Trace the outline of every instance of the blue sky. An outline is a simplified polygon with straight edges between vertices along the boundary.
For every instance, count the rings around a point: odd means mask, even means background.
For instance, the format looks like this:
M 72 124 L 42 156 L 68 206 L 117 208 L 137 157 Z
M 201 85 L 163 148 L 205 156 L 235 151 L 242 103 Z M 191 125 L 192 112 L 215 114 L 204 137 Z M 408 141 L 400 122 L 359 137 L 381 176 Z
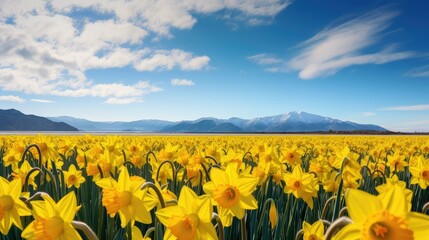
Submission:
M 375 1 L 237 0 L 175 1 L 171 0 L 119 1 L 4 0 L 0 2 L 0 109 L 15 108 L 25 113 L 46 116 L 68 116 L 105 121 L 149 119 L 189 120 L 207 116 L 222 118 L 238 117 L 249 118 L 281 114 L 291 111 L 304 111 L 343 120 L 376 124 L 396 131 L 429 131 L 429 22 L 427 1 Z

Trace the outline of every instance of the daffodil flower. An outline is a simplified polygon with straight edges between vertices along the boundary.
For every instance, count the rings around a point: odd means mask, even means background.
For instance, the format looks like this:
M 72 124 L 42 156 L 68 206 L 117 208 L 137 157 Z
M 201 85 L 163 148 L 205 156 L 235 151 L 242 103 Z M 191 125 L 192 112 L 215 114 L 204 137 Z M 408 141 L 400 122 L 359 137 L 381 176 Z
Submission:
M 32 201 L 31 203 L 35 220 L 28 225 L 22 233 L 21 237 L 32 240 L 53 239 L 75 239 L 77 240 L 82 239 L 78 232 L 73 228 L 72 223 L 76 213 L 78 210 L 76 198 L 74 192 L 71 192 L 65 196 L 57 203 L 47 194 L 43 194 L 42 197 L 45 201 Z
M 172 206 L 156 211 L 156 215 L 162 224 L 167 228 L 163 239 L 191 240 L 204 239 L 217 239 L 216 230 L 211 222 L 213 209 L 210 197 L 206 195 L 198 196 L 188 187 L 184 185 L 181 190 L 177 206 Z
M 284 180 L 286 183 L 284 190 L 285 193 L 288 194 L 292 193 L 296 198 L 302 198 L 308 205 L 312 210 L 313 206 L 313 197 L 317 197 L 317 193 L 319 189 L 318 180 L 311 174 L 307 173 L 303 173 L 300 165 L 296 165 L 291 173 L 285 173 Z
M 212 196 L 214 203 L 218 208 L 218 213 L 225 227 L 231 226 L 233 217 L 240 219 L 244 217 L 246 209 L 252 210 L 257 208 L 257 202 L 252 193 L 256 188 L 258 181 L 258 179 L 249 175 L 238 175 L 237 170 L 237 164 L 231 163 L 226 167 L 225 171 L 214 167 L 210 172 L 211 181 L 203 185 L 204 192 Z
M 324 226 L 322 221 L 320 219 L 312 224 L 310 224 L 305 221 L 303 223 L 303 240 L 324 240 Z
M 122 167 L 119 175 L 118 182 L 110 178 L 104 178 L 97 181 L 96 184 L 102 188 L 103 188 L 102 205 L 106 207 L 108 214 L 112 217 L 119 213 L 122 228 L 125 228 L 129 222 L 133 227 L 135 221 L 136 221 L 148 224 L 152 222 L 151 216 L 147 209 L 148 209 L 148 204 L 143 201 L 146 194 L 147 190 L 141 190 L 141 187 L 144 182 L 144 178 L 130 178 L 128 171 L 126 167 Z M 156 206 L 155 202 L 152 206 Z
M 68 171 L 63 171 L 65 182 L 67 186 L 67 188 L 71 188 L 69 187 L 74 186 L 75 188 L 79 188 L 81 184 L 85 182 L 85 178 L 82 175 L 82 171 L 76 169 L 76 167 L 72 164 L 71 166 L 70 164 Z
M 386 239 L 393 240 L 427 239 L 429 235 L 429 216 L 415 212 L 409 212 L 408 203 L 404 189 L 399 186 L 395 185 L 387 192 L 374 196 L 361 190 L 349 189 L 346 194 L 346 203 L 349 215 L 352 219 L 352 223 L 344 227 L 335 237 L 335 239 L 340 239 L 355 240 L 353 239 L 378 240 Z
M 32 215 L 30 211 L 24 203 L 19 199 L 21 192 L 21 181 L 19 178 L 10 182 L 0 176 L 0 231 L 2 235 L 7 235 L 12 225 L 13 224 L 22 230 L 22 226 L 20 216 L 27 216 Z

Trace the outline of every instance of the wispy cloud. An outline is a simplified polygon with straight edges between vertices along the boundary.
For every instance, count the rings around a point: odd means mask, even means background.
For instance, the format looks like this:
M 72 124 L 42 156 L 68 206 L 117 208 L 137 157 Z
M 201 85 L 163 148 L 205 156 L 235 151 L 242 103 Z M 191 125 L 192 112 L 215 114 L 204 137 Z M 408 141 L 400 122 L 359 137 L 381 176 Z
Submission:
M 283 62 L 283 60 L 271 54 L 264 53 L 260 53 L 262 54 L 259 54 L 248 57 L 248 59 L 258 64 L 263 65 L 269 65 L 278 64 Z
M 44 103 L 55 103 L 55 101 L 48 100 L 42 99 L 30 99 L 31 102 Z
M 361 115 L 366 117 L 370 117 L 376 115 L 374 112 L 362 112 Z
M 14 102 L 23 103 L 26 101 L 22 98 L 18 96 L 8 95 L 3 95 L 5 96 L 0 96 L 0 101 Z
M 370 64 L 381 64 L 402 59 L 409 58 L 415 55 L 412 51 L 397 51 L 392 47 L 384 47 L 381 51 L 371 53 L 368 48 L 373 47 L 382 37 L 383 33 L 389 26 L 392 20 L 399 13 L 383 9 L 378 9 L 374 11 L 336 26 L 328 28 L 320 32 L 313 37 L 298 46 L 304 49 L 288 63 L 294 69 L 299 71 L 299 77 L 303 79 L 309 79 L 321 76 L 331 75 L 344 68 L 355 65 Z
M 196 84 L 193 81 L 185 79 L 172 79 L 171 81 L 171 85 L 174 86 L 192 86 Z
M 414 77 L 429 77 L 429 65 L 424 65 L 426 66 L 417 67 L 410 70 L 410 71 L 406 73 L 406 75 Z
M 384 110 L 401 111 L 420 111 L 429 110 L 429 104 L 423 104 L 419 105 L 415 105 L 399 106 L 395 106 L 387 107 L 379 109 L 380 110 Z
M 107 104 L 126 105 L 124 104 L 138 103 L 143 102 L 143 99 L 134 97 L 128 98 L 116 98 L 112 97 L 114 98 L 109 98 L 104 102 Z
M 386 29 L 390 26 L 391 22 L 399 13 L 384 8 L 380 8 L 362 16 L 346 21 L 341 24 L 328 27 L 309 39 L 296 46 L 300 53 L 288 60 L 278 58 L 266 53 L 255 55 L 247 58 L 263 66 L 265 71 L 274 72 L 284 72 L 292 70 L 299 71 L 299 77 L 302 79 L 310 79 L 322 76 L 332 75 L 340 70 L 354 65 L 373 64 L 382 64 L 403 59 L 414 57 L 416 54 L 410 51 L 398 51 L 394 43 L 386 44 L 378 50 L 374 51 L 384 34 Z

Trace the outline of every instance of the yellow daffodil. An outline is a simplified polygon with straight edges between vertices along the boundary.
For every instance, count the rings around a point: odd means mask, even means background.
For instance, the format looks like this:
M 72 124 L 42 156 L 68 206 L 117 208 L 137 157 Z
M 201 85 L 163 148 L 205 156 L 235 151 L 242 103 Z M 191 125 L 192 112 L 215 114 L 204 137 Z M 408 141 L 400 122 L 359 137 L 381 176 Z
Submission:
M 212 206 L 210 197 L 205 195 L 198 197 L 189 187 L 185 186 L 181 190 L 177 206 L 172 206 L 156 211 L 156 215 L 162 224 L 166 226 L 166 231 L 163 239 L 193 240 L 202 239 L 217 239 L 216 231 L 211 222 L 213 206 Z
M 71 192 L 65 196 L 57 203 L 47 194 L 42 195 L 43 201 L 35 201 L 31 202 L 33 213 L 35 220 L 28 225 L 22 233 L 22 238 L 33 240 L 56 239 L 82 239 L 78 232 L 73 228 L 72 223 L 75 215 L 78 210 L 76 198 L 74 192 Z
M 352 223 L 344 227 L 335 237 L 337 239 L 348 239 L 352 240 L 356 239 L 379 240 L 385 239 L 394 240 L 426 239 L 429 234 L 429 216 L 414 212 L 409 212 L 408 204 L 404 190 L 399 186 L 395 186 L 390 190 L 382 194 L 375 196 L 360 190 L 350 189 L 346 194 L 346 203 L 349 215 L 352 219 Z
M 324 240 L 324 225 L 322 221 L 320 219 L 312 224 L 310 224 L 305 221 L 303 223 L 303 240 Z
M 409 183 L 413 184 L 417 184 L 421 187 L 419 188 L 425 189 L 428 187 L 429 183 L 429 160 L 424 158 L 423 156 L 420 156 L 417 161 L 417 164 L 410 166 L 409 170 L 412 175 L 411 182 Z
M 408 163 L 404 160 L 406 159 L 404 155 L 397 152 L 395 152 L 394 155 L 388 155 L 387 158 L 388 160 L 387 165 L 390 166 L 390 171 L 392 172 L 396 171 L 397 172 L 402 172 L 404 171 L 406 166 L 408 166 Z
M 102 188 L 103 188 L 102 205 L 105 206 L 110 217 L 114 217 L 118 212 L 121 220 L 121 227 L 124 228 L 129 223 L 133 226 L 135 221 L 141 222 L 147 224 L 152 222 L 151 216 L 147 209 L 145 202 L 143 200 L 146 194 L 146 190 L 140 190 L 144 182 L 143 178 L 133 180 L 130 177 L 126 167 L 122 167 L 119 175 L 118 182 L 110 178 L 104 178 L 97 181 L 96 184 Z
M 26 159 L 24 161 L 20 167 L 21 168 L 16 168 L 12 174 L 12 175 L 14 178 L 15 179 L 20 178 L 21 180 L 21 185 L 23 185 L 25 184 L 25 180 L 27 177 L 28 172 L 33 168 L 31 166 Z M 28 184 L 33 186 L 33 188 L 37 188 L 37 185 L 34 179 L 39 173 L 39 171 L 35 171 L 29 176 L 28 177 Z
M 308 205 L 312 210 L 313 206 L 313 197 L 317 197 L 317 193 L 319 189 L 318 181 L 313 174 L 303 173 L 300 165 L 296 165 L 291 173 L 284 173 L 284 181 L 287 183 L 283 191 L 288 194 L 292 193 L 296 198 L 302 198 Z
M 218 212 L 224 226 L 230 226 L 232 223 L 232 219 L 234 216 L 241 220 L 244 217 L 246 209 L 252 210 L 257 208 L 257 202 L 252 193 L 256 188 L 258 179 L 249 175 L 239 175 L 237 172 L 237 166 L 235 163 L 231 163 L 226 167 L 225 171 L 217 168 L 212 168 L 210 175 L 211 181 L 203 185 L 204 192 L 212 196 L 214 203 L 218 208 Z
M 292 148 L 290 149 L 286 149 L 282 151 L 282 155 L 283 155 L 281 162 L 283 163 L 287 163 L 291 166 L 300 165 L 302 161 L 301 160 L 301 155 L 297 150 L 296 148 Z
M 19 178 L 8 182 L 5 178 L 0 177 L 0 231 L 2 235 L 7 235 L 12 225 L 13 224 L 22 230 L 22 226 L 20 216 L 27 216 L 31 215 L 31 213 L 25 204 L 19 199 L 21 192 L 21 181 Z
M 67 188 L 69 188 L 72 186 L 76 187 L 74 188 L 79 188 L 81 184 L 85 182 L 85 178 L 82 175 L 82 171 L 76 169 L 76 167 L 72 164 L 71 166 L 70 164 L 68 171 L 63 171 L 65 182 L 67 184 Z

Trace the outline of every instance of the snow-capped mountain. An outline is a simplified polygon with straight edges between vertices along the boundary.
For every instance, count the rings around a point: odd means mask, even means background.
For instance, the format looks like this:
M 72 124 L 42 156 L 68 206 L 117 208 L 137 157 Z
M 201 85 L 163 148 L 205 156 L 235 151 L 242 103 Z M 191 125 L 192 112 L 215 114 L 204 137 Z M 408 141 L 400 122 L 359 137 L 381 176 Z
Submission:
M 191 121 L 172 122 L 160 120 L 143 120 L 128 122 L 96 122 L 68 117 L 48 118 L 54 121 L 61 121 L 69 124 L 83 131 L 128 131 L 151 132 L 315 132 L 338 131 L 388 131 L 378 125 L 364 124 L 360 124 L 331 118 L 300 111 L 298 112 L 289 112 L 284 114 L 250 119 L 235 118 L 225 119 L 219 119 L 210 117 L 206 117 Z

